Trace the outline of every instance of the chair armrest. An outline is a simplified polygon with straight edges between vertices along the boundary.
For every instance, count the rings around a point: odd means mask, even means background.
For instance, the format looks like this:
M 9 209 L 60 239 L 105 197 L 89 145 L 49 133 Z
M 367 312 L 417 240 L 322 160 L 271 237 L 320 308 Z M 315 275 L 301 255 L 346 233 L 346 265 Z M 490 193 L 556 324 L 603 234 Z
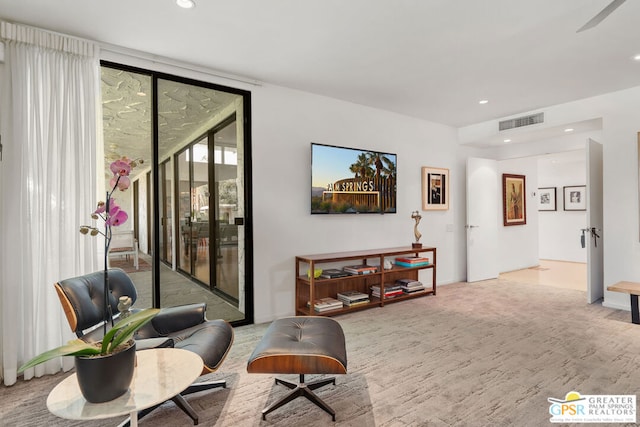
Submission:
M 165 336 L 168 334 L 186 329 L 204 322 L 205 321 L 206 307 L 206 303 L 195 303 L 186 305 L 164 308 L 150 322 L 153 328 L 161 336 Z

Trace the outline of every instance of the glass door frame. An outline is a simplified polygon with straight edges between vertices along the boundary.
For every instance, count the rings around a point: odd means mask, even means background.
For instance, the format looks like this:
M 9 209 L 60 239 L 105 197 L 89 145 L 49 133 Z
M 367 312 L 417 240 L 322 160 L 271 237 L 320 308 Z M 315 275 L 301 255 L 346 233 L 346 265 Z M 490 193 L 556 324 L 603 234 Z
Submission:
M 150 76 L 152 80 L 152 132 L 151 199 L 151 213 L 150 217 L 152 233 L 150 232 L 152 264 L 152 298 L 154 307 L 161 308 L 160 293 L 160 238 L 153 238 L 161 233 L 160 220 L 161 211 L 160 204 L 161 199 L 159 192 L 162 188 L 159 181 L 159 124 L 157 119 L 159 115 L 158 106 L 158 80 L 162 79 L 227 92 L 241 96 L 243 100 L 243 128 L 244 172 L 243 176 L 244 186 L 244 217 L 241 222 L 244 229 L 244 319 L 230 322 L 234 326 L 252 324 L 254 320 L 254 302 L 253 245 L 252 190 L 252 174 L 251 91 L 221 85 L 137 67 L 101 60 L 99 65 Z

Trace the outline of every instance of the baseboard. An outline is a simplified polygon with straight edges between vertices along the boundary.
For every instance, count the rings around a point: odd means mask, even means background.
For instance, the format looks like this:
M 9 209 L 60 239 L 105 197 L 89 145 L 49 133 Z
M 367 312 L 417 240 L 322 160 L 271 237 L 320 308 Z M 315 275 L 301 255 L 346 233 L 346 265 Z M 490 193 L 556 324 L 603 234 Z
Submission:
M 602 306 L 609 308 L 627 311 L 630 311 L 630 304 L 631 303 L 622 305 L 623 304 L 618 304 L 609 302 L 605 299 L 602 304 Z

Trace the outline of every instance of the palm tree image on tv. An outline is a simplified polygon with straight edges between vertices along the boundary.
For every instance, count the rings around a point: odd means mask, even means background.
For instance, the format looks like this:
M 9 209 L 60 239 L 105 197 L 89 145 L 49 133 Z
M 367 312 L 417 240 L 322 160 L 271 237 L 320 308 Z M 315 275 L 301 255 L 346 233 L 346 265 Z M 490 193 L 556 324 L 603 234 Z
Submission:
M 311 213 L 396 213 L 396 156 L 392 154 L 338 147 L 312 144 L 312 186 Z

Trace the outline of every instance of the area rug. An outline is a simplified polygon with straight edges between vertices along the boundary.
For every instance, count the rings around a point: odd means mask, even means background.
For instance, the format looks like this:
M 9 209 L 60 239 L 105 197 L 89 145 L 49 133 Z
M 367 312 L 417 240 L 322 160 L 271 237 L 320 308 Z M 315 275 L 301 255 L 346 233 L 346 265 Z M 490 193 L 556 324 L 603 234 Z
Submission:
M 129 259 L 122 257 L 117 258 L 110 258 L 109 263 L 110 267 L 115 268 L 120 268 L 127 273 L 146 272 L 151 271 L 151 264 L 139 257 L 139 267 L 137 270 L 134 265 L 134 261 L 133 257 L 129 257 Z

